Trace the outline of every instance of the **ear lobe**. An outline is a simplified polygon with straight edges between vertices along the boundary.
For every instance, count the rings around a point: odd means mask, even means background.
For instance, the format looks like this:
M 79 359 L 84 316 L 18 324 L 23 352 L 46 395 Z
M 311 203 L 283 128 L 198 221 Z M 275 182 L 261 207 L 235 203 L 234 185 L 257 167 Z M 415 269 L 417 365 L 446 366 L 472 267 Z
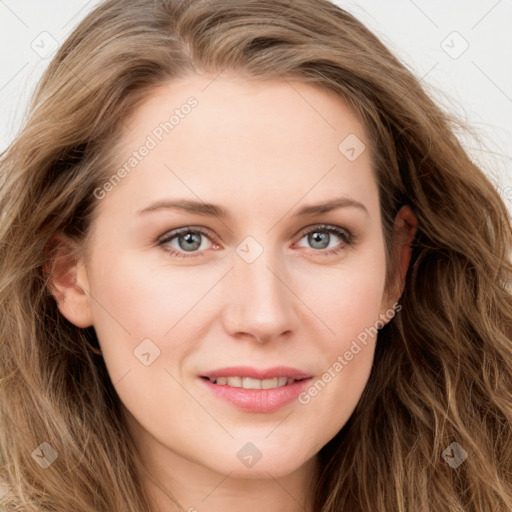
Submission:
M 89 298 L 84 289 L 88 289 L 88 285 L 82 259 L 79 254 L 77 243 L 61 232 L 57 232 L 48 242 L 45 249 L 46 258 L 44 266 L 44 272 L 48 286 L 57 303 L 59 310 L 65 318 L 78 327 L 83 328 L 91 326 L 93 322 Z M 83 282 L 78 282 L 78 275 L 80 275 Z

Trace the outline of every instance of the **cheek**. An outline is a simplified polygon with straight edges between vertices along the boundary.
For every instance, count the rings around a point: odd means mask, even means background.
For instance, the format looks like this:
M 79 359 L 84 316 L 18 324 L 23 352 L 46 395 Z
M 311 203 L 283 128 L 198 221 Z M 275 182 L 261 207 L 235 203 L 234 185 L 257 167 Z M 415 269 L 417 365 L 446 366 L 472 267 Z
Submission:
M 308 305 L 314 312 L 330 329 L 332 338 L 338 346 L 355 337 L 367 327 L 374 326 L 378 319 L 382 308 L 385 283 L 385 255 L 379 245 L 372 250 L 367 250 L 363 253 L 355 254 L 337 267 L 322 271 L 302 270 L 298 275 L 297 280 L 298 286 Z
M 196 267 L 192 268 L 166 267 L 164 258 L 152 265 L 149 259 L 120 255 L 101 265 L 101 269 L 94 277 L 91 289 L 99 300 L 93 302 L 94 314 L 100 324 L 116 322 L 128 332 L 136 336 L 161 337 L 181 318 L 197 304 L 205 294 L 218 280 L 216 273 L 211 271 L 205 272 Z
M 216 305 L 207 294 L 219 281 L 225 270 L 199 266 L 195 267 L 165 266 L 165 256 L 156 259 L 120 251 L 100 260 L 102 265 L 94 264 L 95 273 L 90 278 L 94 324 L 105 362 L 114 383 L 129 371 L 140 368 L 142 362 L 138 357 L 140 350 L 150 351 L 151 367 L 173 367 L 193 349 L 203 324 L 208 324 L 205 317 L 214 318 Z M 166 350 L 172 344 L 172 350 Z
M 375 246 L 376 257 L 362 255 L 328 276 L 324 275 L 310 280 L 309 291 L 317 290 L 315 295 L 309 295 L 315 307 L 315 312 L 334 333 L 328 331 L 326 335 L 315 337 L 315 344 L 321 355 L 323 373 L 317 377 L 299 398 L 299 402 L 309 411 L 307 415 L 316 428 L 321 429 L 327 438 L 334 436 L 347 421 L 358 403 L 369 378 L 373 361 L 385 282 L 385 253 Z M 323 289 L 325 293 L 320 293 L 319 287 Z

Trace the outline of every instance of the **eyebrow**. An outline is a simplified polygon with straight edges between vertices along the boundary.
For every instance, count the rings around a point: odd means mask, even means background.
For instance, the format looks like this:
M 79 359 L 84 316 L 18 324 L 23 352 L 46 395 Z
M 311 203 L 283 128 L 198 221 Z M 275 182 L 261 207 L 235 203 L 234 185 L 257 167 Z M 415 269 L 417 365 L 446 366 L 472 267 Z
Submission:
M 137 215 L 139 215 L 160 210 L 173 209 L 204 216 L 207 216 L 224 219 L 232 219 L 232 215 L 224 208 L 218 205 L 191 200 L 173 200 L 163 199 L 152 203 L 146 207 L 137 211 Z M 295 213 L 292 217 L 309 217 L 325 213 L 340 208 L 354 207 L 360 209 L 369 216 L 367 208 L 361 203 L 353 199 L 346 197 L 341 198 L 337 198 L 321 204 L 304 206 Z

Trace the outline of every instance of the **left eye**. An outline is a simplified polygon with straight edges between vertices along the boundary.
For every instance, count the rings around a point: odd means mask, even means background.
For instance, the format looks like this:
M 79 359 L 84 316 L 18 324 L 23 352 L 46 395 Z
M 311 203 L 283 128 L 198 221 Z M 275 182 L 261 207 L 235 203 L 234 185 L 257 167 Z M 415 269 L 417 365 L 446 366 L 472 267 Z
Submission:
M 301 233 L 302 237 L 301 240 L 306 239 L 313 249 L 318 249 L 325 254 L 335 253 L 341 251 L 344 247 L 353 245 L 353 238 L 351 233 L 346 230 L 334 226 L 324 225 L 309 228 Z M 342 240 L 342 247 L 339 247 L 339 244 L 329 245 L 332 240 L 332 235 Z M 327 252 L 326 249 L 330 249 Z

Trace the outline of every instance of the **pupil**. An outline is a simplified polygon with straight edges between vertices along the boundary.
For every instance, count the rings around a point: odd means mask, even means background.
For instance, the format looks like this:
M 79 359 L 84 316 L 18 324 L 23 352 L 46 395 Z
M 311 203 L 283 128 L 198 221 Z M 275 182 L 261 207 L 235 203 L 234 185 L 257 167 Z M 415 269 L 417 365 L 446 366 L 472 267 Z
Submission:
M 330 236 L 329 233 L 314 232 L 310 234 L 310 242 L 314 248 L 324 249 L 325 248 L 329 245 L 329 240 Z
M 191 232 L 189 232 L 183 235 L 182 235 L 178 238 L 179 242 L 180 248 L 185 250 L 190 249 L 197 249 L 201 246 L 200 236 L 199 234 Z M 185 246 L 182 244 L 182 240 L 185 240 L 186 244 L 190 244 Z

